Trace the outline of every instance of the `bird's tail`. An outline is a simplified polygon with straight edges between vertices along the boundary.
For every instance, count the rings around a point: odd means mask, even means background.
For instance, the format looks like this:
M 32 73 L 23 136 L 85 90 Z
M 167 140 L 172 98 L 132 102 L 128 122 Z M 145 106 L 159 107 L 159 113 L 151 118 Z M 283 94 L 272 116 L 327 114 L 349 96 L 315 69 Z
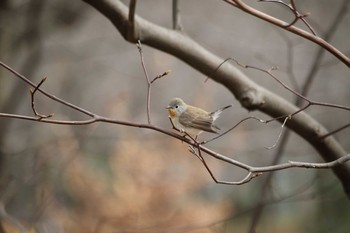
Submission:
M 225 109 L 232 107 L 232 105 L 227 105 L 229 106 L 226 106 L 222 108 L 210 113 L 210 114 L 213 118 L 213 121 L 215 121 Z

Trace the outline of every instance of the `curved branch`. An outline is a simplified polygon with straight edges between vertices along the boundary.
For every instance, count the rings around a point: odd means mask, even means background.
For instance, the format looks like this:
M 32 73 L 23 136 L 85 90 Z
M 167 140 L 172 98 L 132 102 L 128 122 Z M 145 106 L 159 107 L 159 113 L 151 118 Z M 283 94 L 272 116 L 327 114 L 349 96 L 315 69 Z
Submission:
M 295 25 L 298 20 L 301 20 L 308 28 L 312 33 L 314 36 L 318 36 L 317 35 L 315 31 L 311 26 L 305 19 L 309 14 L 301 14 L 297 9 L 295 2 L 295 0 L 291 0 L 290 3 L 291 4 L 288 4 L 280 0 L 259 0 L 259 2 L 270 2 L 280 4 L 284 6 L 288 9 L 293 13 L 295 17 L 293 21 L 286 26 L 285 26 L 286 28 L 291 26 Z
M 255 9 L 244 3 L 240 0 L 223 0 L 226 2 L 249 14 L 250 14 L 263 20 L 270 23 L 282 28 L 302 37 L 319 45 L 328 51 L 336 57 L 341 61 L 347 66 L 350 67 L 350 58 L 348 57 L 333 46 L 323 39 L 310 33 L 306 32 L 306 31 L 294 26 L 287 23 Z
M 37 89 L 36 91 L 40 92 L 46 96 L 51 99 L 67 106 L 84 114 L 88 116 L 93 117 L 95 116 L 95 114 L 73 104 L 66 102 L 59 98 L 55 96 L 50 94 L 43 90 L 31 81 L 1 61 L 0 62 L 0 66 L 4 67 L 6 69 L 28 84 L 29 85 L 34 88 Z
M 135 16 L 135 39 L 140 39 L 145 44 L 173 55 L 182 60 L 199 71 L 228 88 L 244 107 L 250 110 L 259 110 L 273 117 L 278 117 L 288 115 L 293 112 L 299 111 L 297 107 L 279 96 L 264 88 L 258 85 L 250 79 L 242 72 L 230 64 L 223 65 L 218 72 L 211 76 L 218 65 L 222 62 L 222 59 L 211 53 L 187 36 L 180 32 L 164 28 L 154 24 L 136 15 Z M 327 130 L 318 122 L 310 116 L 304 112 L 301 112 L 288 122 L 287 126 L 301 136 L 312 145 L 327 162 L 334 161 L 346 154 L 344 150 L 336 140 L 332 137 L 327 137 L 323 141 L 319 140 L 319 136 L 327 134 Z M 128 23 L 128 9 L 124 4 L 117 0 L 82 0 L 95 8 L 108 18 L 115 26 L 126 40 L 127 39 Z M 342 183 L 346 193 L 350 198 L 350 167 L 347 165 L 341 165 L 333 168 L 333 170 Z M 321 38 L 315 37 L 314 40 L 325 42 Z M 292 25 L 288 30 L 296 30 Z M 306 32 L 303 31 L 304 37 Z
M 133 127 L 143 128 L 153 130 L 170 136 L 190 145 L 190 152 L 197 156 L 203 164 L 214 181 L 219 184 L 234 185 L 241 185 L 249 182 L 256 177 L 263 175 L 263 173 L 270 172 L 292 168 L 307 168 L 320 169 L 333 168 L 342 165 L 350 160 L 350 154 L 340 157 L 333 161 L 325 163 L 316 163 L 293 161 L 289 161 L 285 163 L 270 166 L 254 167 L 230 158 L 203 146 L 189 135 L 190 139 L 185 138 L 181 135 L 175 133 L 150 124 L 137 123 L 133 122 L 123 121 L 96 115 L 92 118 L 88 120 L 73 121 L 55 120 L 47 118 L 40 118 L 28 116 L 4 113 L 0 113 L 0 117 L 34 121 L 44 123 L 68 125 L 87 125 L 102 122 Z M 201 154 L 202 151 L 215 158 L 232 165 L 242 168 L 248 172 L 246 176 L 240 180 L 236 181 L 225 181 L 217 179 L 211 170 Z M 194 147 L 198 148 L 198 153 L 195 152 Z

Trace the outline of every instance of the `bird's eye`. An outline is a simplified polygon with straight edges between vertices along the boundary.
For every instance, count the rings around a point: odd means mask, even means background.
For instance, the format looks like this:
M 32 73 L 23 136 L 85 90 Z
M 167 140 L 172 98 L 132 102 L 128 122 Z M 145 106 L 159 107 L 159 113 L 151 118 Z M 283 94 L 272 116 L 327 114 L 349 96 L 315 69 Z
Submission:
M 175 108 L 178 108 L 180 106 L 176 105 Z

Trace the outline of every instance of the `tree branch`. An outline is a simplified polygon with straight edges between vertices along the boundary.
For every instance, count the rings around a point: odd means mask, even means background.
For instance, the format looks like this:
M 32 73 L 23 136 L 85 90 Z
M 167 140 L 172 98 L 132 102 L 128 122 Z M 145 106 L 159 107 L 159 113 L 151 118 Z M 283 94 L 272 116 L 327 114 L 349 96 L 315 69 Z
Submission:
M 323 39 L 319 37 L 305 31 L 287 23 L 283 21 L 266 14 L 251 7 L 244 3 L 240 0 L 224 0 L 224 1 L 237 8 L 245 12 L 277 26 L 285 29 L 286 30 L 291 32 L 319 45 L 328 51 L 336 57 L 341 61 L 347 66 L 350 67 L 350 58 L 349 58 L 333 46 Z
M 305 24 L 315 37 L 317 35 L 315 31 L 311 26 L 305 19 L 309 14 L 301 14 L 297 9 L 296 5 L 295 0 L 291 0 L 290 3 L 291 4 L 288 4 L 280 0 L 259 0 L 259 2 L 268 2 L 277 3 L 282 5 L 286 7 L 293 13 L 295 17 L 293 21 L 284 27 L 289 27 L 295 24 L 296 24 L 297 21 L 300 20 Z
M 152 84 L 149 78 L 148 74 L 144 61 L 142 46 L 140 40 L 138 40 L 137 44 L 136 44 L 140 54 L 141 64 L 143 69 L 147 84 L 147 106 L 146 104 L 147 112 L 147 118 L 148 124 L 151 124 L 150 108 L 151 100 L 150 102 L 151 94 L 151 84 Z
M 274 174 L 270 172 L 266 177 L 261 189 L 260 194 L 260 199 L 257 204 L 257 207 L 253 214 L 249 232 L 256 232 L 256 227 L 262 215 L 263 210 L 265 206 L 267 192 L 270 186 L 271 181 Z M 310 69 L 301 90 L 299 91 L 303 96 L 307 96 L 313 82 L 319 69 L 322 58 L 325 51 L 322 47 L 319 47 Z M 328 42 L 335 32 L 338 26 L 347 12 L 346 8 L 347 0 L 344 0 L 340 9 L 324 37 Z M 281 159 L 286 146 L 292 132 L 288 131 L 282 137 L 280 146 L 274 155 L 273 164 L 277 164 Z M 294 75 L 292 71 L 293 61 L 290 50 L 291 48 L 289 40 L 287 40 L 288 58 L 289 63 L 287 65 L 289 70 L 289 74 L 293 77 Z M 296 97 L 295 104 L 299 107 L 302 103 L 303 99 Z M 293 8 L 295 8 L 295 2 L 291 1 Z M 321 135 L 320 140 L 321 140 L 325 137 Z M 333 132 L 327 134 L 329 137 Z M 334 131 L 335 134 L 337 131 Z
M 73 125 L 87 125 L 102 122 L 133 127 L 149 129 L 162 133 L 177 139 L 189 145 L 191 149 L 190 152 L 197 156 L 203 164 L 213 179 L 217 183 L 231 185 L 240 185 L 249 182 L 254 178 L 261 175 L 264 172 L 268 172 L 286 169 L 293 167 L 314 168 L 331 168 L 350 160 L 350 155 L 344 156 L 336 160 L 329 163 L 316 163 L 294 162 L 288 162 L 288 163 L 264 167 L 253 167 L 235 160 L 213 151 L 205 147 L 188 133 L 184 132 L 188 138 L 174 133 L 170 131 L 160 128 L 149 123 L 148 124 L 138 123 L 126 121 L 122 121 L 97 115 L 92 113 L 93 115 L 90 119 L 86 120 L 74 121 L 54 120 L 49 118 L 34 116 L 36 117 L 5 113 L 0 113 L 0 117 L 27 120 L 52 124 Z M 215 158 L 222 161 L 239 167 L 247 171 L 248 173 L 244 178 L 238 181 L 221 181 L 216 178 L 205 161 L 202 155 L 202 151 Z M 51 98 L 54 96 L 39 89 L 41 84 L 46 80 L 44 78 L 36 87 L 32 94 L 39 90 Z M 28 80 L 27 78 L 17 73 L 11 68 L 7 66 L 10 71 L 23 80 Z M 56 97 L 54 97 L 66 106 L 70 106 L 71 104 Z M 234 126 L 231 130 L 239 124 L 248 119 L 259 119 L 254 117 L 249 117 L 244 119 Z M 81 113 L 88 112 L 84 109 L 81 109 Z M 158 77 L 163 77 L 167 72 L 160 75 Z M 176 129 L 170 118 L 169 118 L 175 130 Z M 196 147 L 198 151 L 196 154 L 194 147 Z M 260 122 L 266 123 L 266 121 L 260 120 Z M 157 76 L 154 80 L 156 80 L 158 76 Z
M 53 116 L 54 114 L 52 113 L 48 115 L 39 114 L 36 109 L 35 106 L 35 102 L 34 100 L 35 94 L 39 87 L 44 83 L 47 78 L 46 76 L 45 78 L 43 78 L 40 82 L 35 88 L 34 90 L 30 89 L 31 99 L 31 105 L 34 115 L 38 117 L 39 121 L 40 120 L 44 118 L 49 118 Z
M 12 73 L 26 83 L 32 87 L 35 88 L 40 92 L 49 98 L 60 103 L 80 112 L 88 116 L 92 117 L 96 116 L 93 113 L 75 105 L 67 102 L 51 94 L 50 94 L 43 90 L 39 87 L 37 88 L 37 85 L 10 67 L 1 61 L 0 60 L 0 65 Z
M 139 32 L 139 38 L 143 43 L 173 55 L 184 61 L 194 68 L 206 75 L 212 75 L 217 66 L 222 62 L 222 59 L 209 52 L 187 36 L 181 33 L 158 26 L 136 15 L 135 18 L 135 30 Z M 298 111 L 297 107 L 279 96 L 258 85 L 231 64 L 224 64 L 211 78 L 220 83 L 230 90 L 243 106 L 249 110 L 259 110 L 273 117 L 287 116 L 292 112 Z M 301 112 L 288 122 L 287 126 L 301 136 L 312 145 L 327 162 L 335 160 L 346 154 L 344 150 L 336 140 L 332 137 L 328 137 L 324 140 L 320 142 L 319 137 L 328 133 L 324 127 L 308 114 L 304 112 Z M 109 19 L 126 39 L 127 26 L 124 22 L 128 22 L 128 9 L 124 4 L 117 0 L 83 0 L 98 10 Z M 332 168 L 342 183 L 346 193 L 350 198 L 350 167 L 346 165 L 343 165 Z M 286 29 L 309 39 L 310 38 L 339 56 L 328 43 L 317 37 L 291 26 Z M 279 25 L 285 26 L 284 22 L 278 21 Z M 340 56 L 340 60 L 344 61 L 344 57 Z

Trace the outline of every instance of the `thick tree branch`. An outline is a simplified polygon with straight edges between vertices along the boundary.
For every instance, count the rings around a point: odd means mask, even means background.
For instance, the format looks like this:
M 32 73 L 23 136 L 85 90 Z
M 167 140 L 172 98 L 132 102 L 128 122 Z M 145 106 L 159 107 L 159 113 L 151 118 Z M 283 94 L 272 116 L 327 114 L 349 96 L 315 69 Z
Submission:
M 135 16 L 135 36 L 134 40 L 139 39 L 145 44 L 173 55 L 177 57 L 204 74 L 209 76 L 216 81 L 228 88 L 244 107 L 250 110 L 259 110 L 273 117 L 280 117 L 298 111 L 297 107 L 279 96 L 258 85 L 250 79 L 242 72 L 230 64 L 223 65 L 218 72 L 212 73 L 223 60 L 202 47 L 190 38 L 182 33 L 164 28 L 154 24 L 136 15 Z M 301 112 L 285 125 L 297 133 L 312 145 L 327 162 L 334 161 L 347 154 L 336 140 L 332 137 L 328 137 L 323 140 L 319 140 L 319 137 L 328 133 L 324 127 L 305 112 Z M 124 4 L 117 0 L 84 0 L 103 14 L 114 24 L 124 38 L 127 39 L 128 23 L 128 9 Z M 350 198 L 350 167 L 346 164 L 332 168 L 342 183 L 346 193 Z M 320 38 L 316 37 L 316 41 L 324 41 Z M 290 26 L 289 30 L 294 26 Z
M 267 193 L 271 186 L 270 182 L 271 183 L 274 173 L 269 173 L 266 177 L 264 182 L 260 191 L 260 195 L 258 203 L 256 208 L 253 214 L 249 232 L 256 232 L 256 227 L 261 218 L 265 206 Z M 319 70 L 321 61 L 326 50 L 321 47 L 319 47 L 310 69 L 303 85 L 300 91 L 303 96 L 307 96 L 311 87 L 311 86 L 315 79 L 316 75 Z M 325 42 L 330 40 L 346 14 L 346 4 L 348 4 L 347 0 L 344 0 L 341 6 L 339 11 L 337 12 L 336 17 L 333 21 L 327 32 L 324 36 Z M 291 134 L 291 131 L 287 131 L 283 136 L 281 140 L 281 143 L 273 158 L 273 164 L 278 164 L 281 159 Z M 290 49 L 292 48 L 290 41 L 286 38 L 287 42 L 288 56 L 288 66 L 289 74 L 294 78 L 293 70 L 293 58 L 291 57 L 292 53 Z M 301 98 L 296 98 L 295 103 L 297 106 L 301 106 L 303 99 Z M 295 2 L 291 0 L 292 7 L 295 9 Z M 328 136 L 332 134 L 334 132 L 329 132 Z M 334 131 L 335 134 L 338 131 Z

